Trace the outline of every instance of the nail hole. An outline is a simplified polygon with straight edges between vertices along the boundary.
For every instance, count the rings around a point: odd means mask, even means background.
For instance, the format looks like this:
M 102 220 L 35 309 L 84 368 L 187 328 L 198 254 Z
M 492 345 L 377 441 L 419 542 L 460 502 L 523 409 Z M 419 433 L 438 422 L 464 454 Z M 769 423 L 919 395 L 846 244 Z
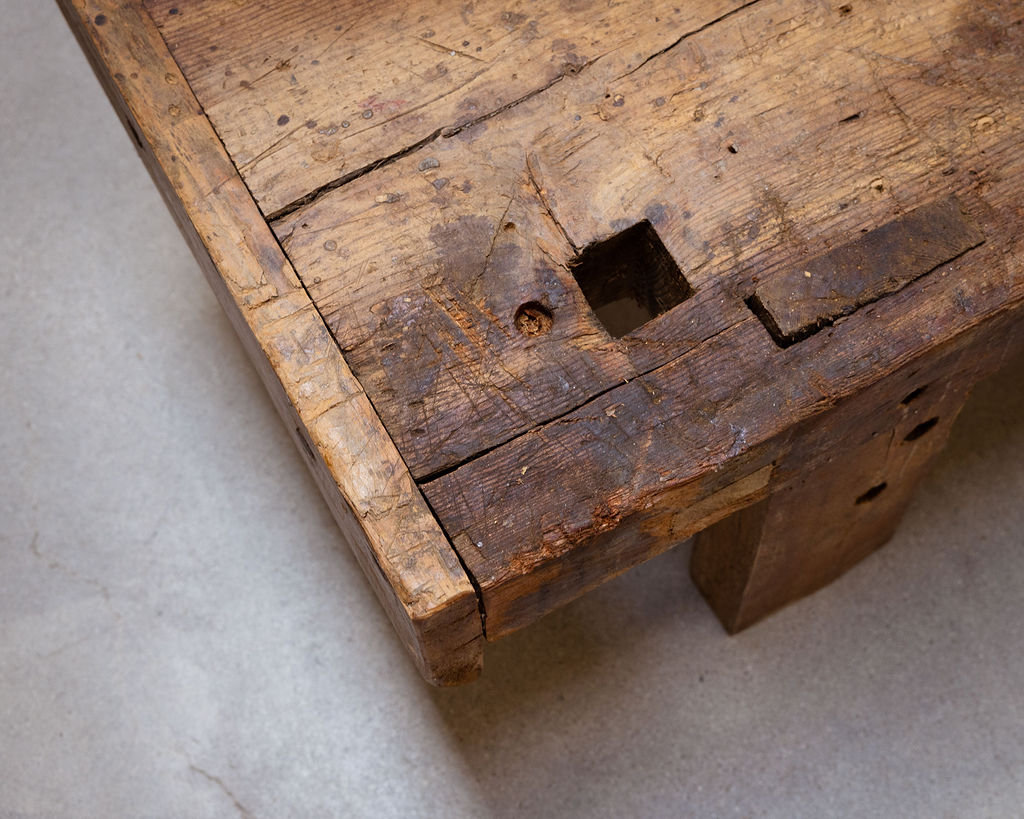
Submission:
M 734 154 L 738 154 L 738 150 L 735 145 L 731 144 L 727 146 L 727 149 L 730 153 Z
M 916 440 L 924 435 L 934 428 L 939 421 L 939 417 L 934 417 L 919 424 L 910 431 L 903 440 L 907 442 Z
M 571 266 L 572 272 L 594 314 L 612 338 L 621 338 L 689 298 L 693 290 L 649 221 L 644 220 L 607 239 L 590 245 L 583 250 Z
M 850 14 L 853 10 L 851 5 L 847 4 L 843 4 L 838 9 L 839 13 L 844 16 Z
M 520 306 L 515 313 L 514 322 L 518 331 L 524 335 L 531 337 L 541 336 L 549 332 L 553 324 L 553 318 L 551 312 L 539 302 L 531 301 Z
M 908 405 L 921 396 L 927 390 L 927 385 L 918 388 L 909 393 L 901 402 L 901 405 Z
M 855 502 L 856 505 L 860 505 L 874 500 L 887 488 L 887 483 L 883 482 L 869 489 L 857 498 Z

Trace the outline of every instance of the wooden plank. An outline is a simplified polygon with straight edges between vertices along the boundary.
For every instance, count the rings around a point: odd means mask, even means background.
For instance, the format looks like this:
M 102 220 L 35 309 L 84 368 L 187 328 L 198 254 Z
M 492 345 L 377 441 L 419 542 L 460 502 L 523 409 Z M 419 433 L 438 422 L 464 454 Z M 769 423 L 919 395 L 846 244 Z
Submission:
M 406 568 L 393 521 L 429 528 L 425 547 L 433 566 L 452 560 L 453 588 L 420 644 L 439 651 L 423 664 L 436 670 L 449 622 L 472 623 L 448 648 L 459 658 L 453 680 L 475 668 L 480 643 L 469 584 L 411 480 L 419 481 L 481 594 L 489 638 L 497 638 L 701 528 L 765 499 L 791 482 L 789 454 L 811 469 L 830 455 L 825 438 L 815 447 L 805 441 L 814 421 L 860 392 L 893 382 L 935 357 L 1020 339 L 1024 303 L 1024 7 L 1011 0 L 823 4 L 820 0 L 701 1 L 680 8 L 667 33 L 647 21 L 593 34 L 617 15 L 636 15 L 622 4 L 597 13 L 592 1 L 571 4 L 529 4 L 533 18 L 551 22 L 524 39 L 520 20 L 492 66 L 477 77 L 425 71 L 409 46 L 410 21 L 471 27 L 485 49 L 498 12 L 489 2 L 474 4 L 475 28 L 443 0 L 439 7 L 342 4 L 356 33 L 375 25 L 384 33 L 373 40 L 329 30 L 331 11 L 319 2 L 242 5 L 233 17 L 227 0 L 152 5 L 227 145 L 229 152 L 271 216 L 281 248 L 272 241 L 225 152 L 217 150 L 220 173 L 179 181 L 172 157 L 190 155 L 168 149 L 159 166 L 194 198 L 181 197 L 193 223 L 205 213 L 245 201 L 244 219 L 220 212 L 220 226 L 255 223 L 255 241 L 200 231 L 195 240 L 224 269 L 217 254 L 251 241 L 273 258 L 277 276 L 232 281 L 229 305 L 240 300 L 244 324 L 270 334 L 279 346 L 262 345 L 301 414 L 305 400 L 295 362 L 313 351 L 342 384 L 317 395 L 318 406 L 350 414 L 373 429 L 358 434 L 392 445 L 369 409 L 370 401 L 399 450 L 362 462 L 340 417 L 331 420 L 333 437 L 303 415 L 316 452 L 326 452 L 332 482 L 348 483 L 357 500 L 365 495 L 356 474 L 381 464 L 371 496 L 379 500 L 398 486 L 396 505 L 388 501 L 382 524 L 372 509 L 355 508 L 384 592 L 397 583 L 399 629 L 418 588 L 388 574 L 388 565 Z M 786 317 L 781 295 L 809 262 L 846 271 L 881 251 L 912 261 L 892 277 L 854 278 L 854 291 L 808 318 Z M 919 255 L 921 209 L 956 198 L 955 231 Z M 143 143 L 181 138 L 178 123 L 202 120 L 206 142 L 212 133 L 194 98 L 143 133 Z M 613 300 L 660 315 L 634 329 L 632 320 L 613 327 L 596 310 Z M 579 41 L 566 46 L 581 58 L 550 62 L 557 24 L 579 21 Z M 604 249 L 606 265 L 633 267 L 594 275 L 581 272 Z M 747 304 L 760 305 L 761 318 L 776 322 L 775 342 Z M 358 129 L 345 113 L 358 92 Z M 283 336 L 303 313 L 299 335 Z
M 839 402 L 911 366 L 933 350 L 953 355 L 970 341 L 999 349 L 1024 337 L 1024 242 L 1015 236 L 1004 246 L 986 245 L 800 343 L 780 350 L 753 316 L 685 356 L 612 391 L 424 485 L 424 491 L 482 592 L 488 639 L 495 639 L 524 625 L 632 565 L 662 551 L 733 511 L 728 502 L 715 503 L 716 493 L 783 459 L 801 422 L 821 414 Z M 679 509 L 697 504 L 703 515 L 673 526 Z M 832 449 L 823 446 L 817 457 L 829 457 Z M 999 230 L 987 224 L 986 237 Z M 579 555 L 601 555 L 589 562 Z M 782 478 L 773 477 L 772 492 Z
M 763 321 L 777 343 L 787 347 L 865 305 L 897 290 L 924 274 L 981 244 L 984 239 L 955 197 L 946 197 L 916 209 L 788 272 L 773 276 L 770 281 L 758 288 L 748 303 Z
M 1009 90 L 1024 83 L 1020 6 L 985 3 L 964 13 L 959 2 L 863 4 L 850 13 L 815 2 L 761 0 L 631 70 L 609 53 L 600 63 L 619 72 L 603 85 L 590 72 L 572 78 L 452 139 L 438 141 L 339 188 L 275 223 L 275 230 L 417 479 L 434 477 L 691 350 L 749 315 L 742 301 L 777 275 L 946 195 L 985 191 L 995 167 L 1018 162 L 1021 103 Z M 646 218 L 695 292 L 689 300 L 623 338 L 610 338 L 588 306 L 571 272 L 576 252 Z M 525 338 L 515 327 L 515 314 L 526 303 L 541 303 L 553 317 L 548 333 Z M 979 45 L 986 32 L 1005 31 L 990 51 Z
M 482 661 L 481 625 L 475 591 L 399 455 L 226 154 L 155 27 L 139 3 L 116 0 L 61 0 L 61 7 L 123 120 L 134 135 L 142 154 L 290 429 L 307 455 L 309 464 L 349 543 L 424 677 L 437 684 L 461 683 L 478 675 Z
M 317 189 L 337 183 L 423 141 L 437 141 L 536 94 L 567 77 L 591 72 L 604 77 L 609 56 L 628 70 L 690 31 L 747 4 L 741 0 L 708 0 L 684 4 L 658 0 L 642 5 L 585 0 L 561 3 L 539 3 L 526 0 L 439 0 L 429 3 L 376 3 L 363 0 L 281 0 L 243 4 L 236 0 L 147 0 L 146 4 L 263 211 L 270 216 Z
M 917 485 L 943 447 L 973 384 L 999 364 L 1007 340 L 986 332 L 972 344 L 952 353 L 932 354 L 804 424 L 791 434 L 792 446 L 776 465 L 777 490 L 768 498 L 736 513 L 697 535 L 691 558 L 691 572 L 697 585 L 730 633 L 735 633 L 779 609 L 827 585 L 890 539 Z

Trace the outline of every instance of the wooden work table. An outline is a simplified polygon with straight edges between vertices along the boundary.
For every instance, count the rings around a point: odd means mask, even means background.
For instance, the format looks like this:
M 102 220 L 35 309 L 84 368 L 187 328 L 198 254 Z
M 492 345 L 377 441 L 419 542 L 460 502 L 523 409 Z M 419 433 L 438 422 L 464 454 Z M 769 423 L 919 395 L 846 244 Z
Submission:
M 484 639 L 496 639 L 696 533 L 691 573 L 727 629 L 735 631 L 831 581 L 887 540 L 974 384 L 1024 343 L 1024 5 L 1014 0 L 912 2 L 789 0 L 606 3 L 587 0 L 374 3 L 319 0 L 61 0 L 62 7 L 249 351 L 368 577 L 425 677 L 441 685 L 467 681 L 480 672 Z

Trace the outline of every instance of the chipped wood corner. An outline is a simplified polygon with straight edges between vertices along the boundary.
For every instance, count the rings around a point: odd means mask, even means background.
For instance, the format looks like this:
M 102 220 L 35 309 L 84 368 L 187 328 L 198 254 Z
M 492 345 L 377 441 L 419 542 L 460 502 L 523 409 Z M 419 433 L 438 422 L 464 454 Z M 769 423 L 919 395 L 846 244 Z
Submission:
M 457 685 L 474 679 L 482 669 L 483 629 L 476 591 L 390 437 L 256 205 L 147 12 L 139 4 L 112 0 L 57 0 L 113 104 L 132 136 L 213 288 L 301 449 L 340 527 L 422 675 L 434 685 Z

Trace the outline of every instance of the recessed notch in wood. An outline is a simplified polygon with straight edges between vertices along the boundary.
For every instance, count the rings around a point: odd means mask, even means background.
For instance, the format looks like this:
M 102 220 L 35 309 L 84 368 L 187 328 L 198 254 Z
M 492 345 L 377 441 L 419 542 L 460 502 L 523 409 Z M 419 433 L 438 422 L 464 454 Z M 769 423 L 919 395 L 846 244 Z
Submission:
M 599 321 L 611 337 L 621 338 L 685 300 L 692 294 L 693 290 L 649 221 L 644 220 L 602 241 L 596 242 L 583 249 L 571 267 L 574 277 Z
M 780 347 L 787 347 L 810 336 L 862 307 L 899 290 L 919 278 L 983 243 L 985 238 L 956 197 L 950 196 L 918 208 L 800 266 L 778 275 L 759 287 L 746 303 L 762 322 Z

